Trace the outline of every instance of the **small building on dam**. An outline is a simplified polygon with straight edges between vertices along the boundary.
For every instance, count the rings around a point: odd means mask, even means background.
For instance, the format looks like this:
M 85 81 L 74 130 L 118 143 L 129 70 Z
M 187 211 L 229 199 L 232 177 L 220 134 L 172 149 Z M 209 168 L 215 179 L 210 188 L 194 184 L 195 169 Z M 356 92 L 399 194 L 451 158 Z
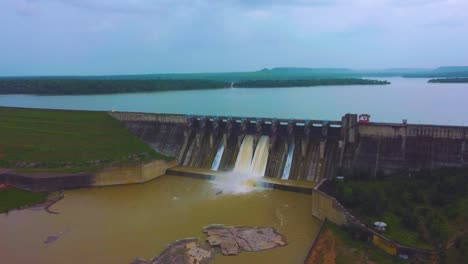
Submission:
M 133 133 L 162 154 L 175 157 L 179 165 L 223 171 L 240 170 L 249 170 L 254 173 L 269 177 L 319 182 L 322 178 L 328 178 L 339 174 L 344 176 L 355 173 L 367 174 L 372 177 L 400 172 L 447 167 L 468 167 L 468 127 L 408 124 L 359 122 L 356 114 L 347 114 L 337 121 L 211 116 L 198 116 L 167 114 L 119 112 L 108 113 L 121 122 Z

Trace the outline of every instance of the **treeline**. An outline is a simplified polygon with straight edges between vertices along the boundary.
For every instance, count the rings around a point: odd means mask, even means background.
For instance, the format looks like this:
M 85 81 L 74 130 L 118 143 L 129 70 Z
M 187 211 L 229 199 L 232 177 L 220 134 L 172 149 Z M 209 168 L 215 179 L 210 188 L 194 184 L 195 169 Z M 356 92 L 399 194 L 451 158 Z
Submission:
M 134 93 L 141 92 L 169 91 L 182 90 L 190 90 L 213 89 L 228 88 L 231 84 L 223 81 L 219 81 L 198 79 L 150 79 L 146 80 L 140 79 L 102 79 L 70 78 L 0 78 L 0 94 L 23 94 L 46 95 L 69 95 L 92 94 Z M 322 79 L 300 80 L 263 80 L 243 81 L 234 84 L 234 87 L 259 88 L 294 87 L 301 87 L 331 85 L 377 85 L 390 84 L 386 81 L 362 79 L 339 79 Z
M 468 83 L 468 78 L 443 78 L 439 79 L 432 79 L 427 82 L 431 83 Z
M 321 86 L 344 85 L 385 85 L 391 83 L 387 81 L 352 78 L 337 78 L 335 79 L 321 79 L 299 80 L 255 80 L 238 82 L 234 83 L 234 87 L 245 88 L 259 88 L 282 87 L 298 87 Z
M 47 95 L 68 95 L 91 94 L 131 93 L 142 92 L 185 90 L 213 89 L 230 87 L 230 84 L 225 82 L 208 80 L 176 80 L 168 79 L 164 80 L 160 79 L 150 80 L 109 80 L 77 79 L 65 78 L 61 79 L 57 78 L 4 78 L 0 80 L 0 94 L 24 94 Z

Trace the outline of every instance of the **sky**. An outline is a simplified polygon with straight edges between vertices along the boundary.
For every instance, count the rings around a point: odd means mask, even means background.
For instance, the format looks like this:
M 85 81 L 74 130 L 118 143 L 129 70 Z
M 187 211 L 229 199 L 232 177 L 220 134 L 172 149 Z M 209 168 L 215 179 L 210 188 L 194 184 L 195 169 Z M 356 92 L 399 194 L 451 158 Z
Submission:
M 0 76 L 35 75 L 87 75 L 245 71 L 276 67 L 344 67 L 358 69 L 407 67 L 430 68 L 441 66 L 468 65 L 468 0 L 223 0 L 0 0 Z

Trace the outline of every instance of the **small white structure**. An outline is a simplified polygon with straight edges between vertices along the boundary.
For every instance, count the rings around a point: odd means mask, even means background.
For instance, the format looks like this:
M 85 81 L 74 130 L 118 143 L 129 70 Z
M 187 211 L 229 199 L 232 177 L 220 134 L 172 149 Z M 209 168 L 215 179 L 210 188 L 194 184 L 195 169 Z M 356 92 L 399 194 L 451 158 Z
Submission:
M 338 180 L 342 180 L 340 181 L 344 180 L 344 176 L 338 176 L 336 177 Z
M 385 232 L 386 230 L 387 224 L 383 222 L 379 221 L 375 222 L 374 221 L 374 225 L 376 230 L 381 232 Z

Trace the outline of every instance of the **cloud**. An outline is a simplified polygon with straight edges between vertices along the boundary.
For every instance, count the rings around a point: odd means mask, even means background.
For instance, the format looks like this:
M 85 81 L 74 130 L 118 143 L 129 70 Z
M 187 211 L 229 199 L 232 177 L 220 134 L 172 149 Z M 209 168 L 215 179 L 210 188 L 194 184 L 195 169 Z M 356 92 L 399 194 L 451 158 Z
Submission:
M 39 13 L 39 9 L 35 2 L 30 0 L 17 0 L 12 2 L 13 7 L 18 14 L 24 16 L 33 16 L 38 14 Z
M 15 71 L 31 73 L 79 74 L 102 73 L 142 73 L 146 72 L 242 70 L 284 65 L 326 67 L 384 67 L 437 66 L 441 64 L 456 64 L 461 61 L 468 61 L 468 53 L 462 52 L 468 44 L 468 0 L 293 0 L 58 0 L 0 0 L 0 33 L 7 37 L 0 44 L 0 75 Z

